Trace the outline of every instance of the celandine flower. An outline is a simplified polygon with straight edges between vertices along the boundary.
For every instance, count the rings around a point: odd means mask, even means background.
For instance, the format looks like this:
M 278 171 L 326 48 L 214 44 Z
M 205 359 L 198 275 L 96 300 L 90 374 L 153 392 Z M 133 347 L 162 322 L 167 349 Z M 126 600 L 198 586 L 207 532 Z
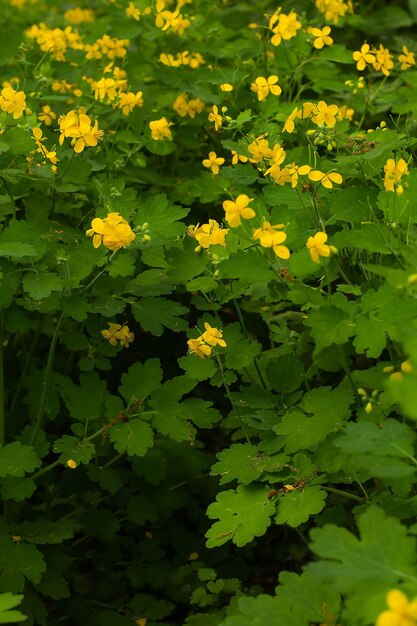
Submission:
M 194 354 L 200 358 L 204 359 L 205 358 L 211 356 L 211 347 L 205 343 L 201 337 L 194 339 L 187 340 L 188 350 L 191 354 Z
M 231 227 L 238 227 L 241 223 L 241 219 L 252 219 L 256 215 L 254 210 L 248 206 L 253 199 L 245 194 L 241 194 L 236 199 L 236 201 L 232 201 L 228 200 L 224 201 L 222 205 L 226 214 L 225 216 L 226 220 Z
M 329 257 L 333 251 L 333 253 L 337 253 L 337 249 L 333 246 L 329 246 L 326 242 L 327 242 L 328 236 L 325 232 L 319 231 L 314 236 L 310 236 L 307 241 L 306 246 L 308 249 L 312 260 L 316 263 L 320 263 L 320 257 Z
M 221 157 L 217 157 L 216 152 L 210 151 L 207 159 L 204 159 L 202 162 L 203 166 L 210 169 L 213 174 L 216 175 L 221 171 L 219 166 L 224 165 L 225 159 Z
M 160 118 L 160 119 L 149 122 L 149 126 L 151 130 L 152 139 L 157 140 L 161 140 L 165 139 L 170 140 L 172 139 L 170 128 L 173 124 L 173 122 L 169 122 L 165 117 Z
M 387 162 L 384 167 L 385 176 L 384 179 L 384 186 L 386 191 L 390 191 L 395 192 L 401 196 L 404 190 L 403 186 L 400 182 L 402 177 L 409 174 L 407 163 L 404 159 L 400 159 L 397 161 L 391 158 L 387 160 Z
M 130 343 L 134 341 L 134 333 L 130 331 L 128 326 L 109 322 L 108 324 L 109 328 L 101 331 L 101 335 L 108 341 L 111 346 L 116 346 L 119 341 L 123 347 L 128 347 Z
M 392 590 L 387 593 L 386 600 L 388 610 L 383 611 L 378 617 L 376 622 L 376 626 L 415 626 L 417 623 L 417 600 L 409 601 L 406 595 L 401 590 Z
M 0 109 L 5 112 L 13 115 L 13 119 L 19 119 L 22 115 L 26 107 L 26 97 L 24 91 L 16 91 L 10 87 L 5 87 L 1 90 L 0 101 Z
M 222 336 L 222 331 L 214 327 L 211 327 L 209 323 L 204 322 L 205 332 L 200 336 L 204 341 L 211 346 L 219 345 L 221 347 L 226 347 L 226 343 Z
M 261 247 L 272 248 L 277 257 L 283 259 L 288 259 L 290 256 L 290 251 L 283 243 L 287 237 L 286 233 L 279 230 L 285 226 L 283 224 L 279 224 L 272 226 L 268 221 L 264 221 L 262 227 L 254 230 L 253 233 L 253 239 L 260 241 Z
M 91 229 L 86 231 L 86 235 L 93 238 L 93 245 L 96 249 L 102 244 L 109 249 L 115 251 L 128 246 L 135 239 L 136 235 L 131 228 L 127 221 L 117 212 L 113 212 L 108 214 L 106 218 L 94 218 L 91 223 Z

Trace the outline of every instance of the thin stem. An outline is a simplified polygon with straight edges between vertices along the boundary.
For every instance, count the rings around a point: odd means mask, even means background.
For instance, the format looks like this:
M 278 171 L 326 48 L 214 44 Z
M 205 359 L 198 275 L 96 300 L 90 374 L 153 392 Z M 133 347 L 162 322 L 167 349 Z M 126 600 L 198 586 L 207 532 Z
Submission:
M 223 367 L 220 359 L 218 355 L 215 355 L 215 358 L 218 364 L 226 394 L 233 409 L 233 410 L 237 411 L 236 410 L 235 404 L 231 395 L 229 387 L 226 381 Z M 242 421 L 242 428 L 246 439 L 249 444 L 251 444 L 251 442 L 246 430 L 245 426 L 241 417 L 239 416 Z
M 36 347 L 38 342 L 40 333 L 38 328 L 34 336 L 28 353 L 26 359 L 19 381 L 15 391 L 14 396 L 10 405 L 10 414 L 13 414 L 23 383 Z
M 337 489 L 338 488 L 329 487 L 322 485 L 321 484 L 321 488 L 327 491 L 338 494 L 338 495 L 342 495 L 346 497 L 354 500 L 363 503 L 365 498 L 364 497 L 360 497 L 345 491 Z
M 115 250 L 106 262 L 102 270 L 85 286 L 81 289 L 80 293 L 83 293 L 89 289 L 101 276 L 105 271 L 107 267 L 114 257 L 117 252 L 117 250 Z
M 248 336 L 248 334 L 242 313 L 239 305 L 235 298 L 233 299 L 233 303 L 235 307 L 241 327 L 244 333 Z M 258 363 L 256 355 L 253 360 L 255 369 L 257 373 L 262 386 L 268 391 L 269 389 L 263 376 Z
M 42 388 L 41 398 L 39 403 L 39 407 L 35 425 L 29 444 L 33 446 L 36 441 L 38 434 L 42 424 L 49 385 L 51 371 L 60 327 L 65 315 L 61 313 L 56 325 L 52 339 L 48 355 L 46 367 Z
M 30 480 L 35 480 L 40 477 L 47 473 L 53 469 L 61 463 L 58 458 L 57 460 L 51 463 L 34 474 L 34 475 L 30 476 Z M 83 441 L 91 441 L 98 437 L 102 434 L 106 427 L 102 427 L 97 431 Z

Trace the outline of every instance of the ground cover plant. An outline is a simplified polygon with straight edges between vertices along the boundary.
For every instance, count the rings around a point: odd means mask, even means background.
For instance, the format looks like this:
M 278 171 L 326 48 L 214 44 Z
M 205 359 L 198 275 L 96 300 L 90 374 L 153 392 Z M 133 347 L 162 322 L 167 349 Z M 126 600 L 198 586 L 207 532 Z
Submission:
M 47 626 L 170 626 L 412 626 L 417 623 L 417 472 L 416 439 L 417 401 L 417 117 L 417 2 L 296 1 L 123 0 L 80 2 L 41 0 L 1 0 L 0 59 L 0 488 L 3 505 L 0 540 L 0 622 Z

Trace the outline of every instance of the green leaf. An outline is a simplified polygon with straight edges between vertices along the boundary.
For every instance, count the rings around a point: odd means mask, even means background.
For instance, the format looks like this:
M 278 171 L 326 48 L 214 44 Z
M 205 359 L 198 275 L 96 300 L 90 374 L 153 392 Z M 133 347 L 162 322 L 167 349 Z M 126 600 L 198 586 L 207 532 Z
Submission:
M 324 348 L 333 344 L 342 345 L 354 334 L 354 325 L 347 313 L 334 305 L 330 305 L 309 313 L 307 319 L 304 320 L 304 325 L 311 328 L 311 333 L 316 345 L 314 352 L 316 354 Z
M 0 584 L 2 588 L 8 587 L 12 592 L 19 592 L 23 590 L 24 582 L 24 578 L 36 584 L 40 581 L 42 574 L 46 569 L 45 561 L 41 552 L 33 545 L 21 543 L 12 543 L 8 537 L 4 537 L 0 543 Z
M 25 275 L 22 281 L 24 289 L 33 300 L 39 300 L 47 298 L 55 291 L 62 291 L 64 287 L 62 279 L 56 274 L 48 272 L 41 273 L 40 271 L 36 273 L 29 273 Z
M 179 221 L 187 215 L 190 210 L 174 205 L 172 205 L 165 194 L 156 194 L 149 197 L 139 205 L 135 221 L 135 226 L 142 226 L 147 223 L 147 232 L 151 238 L 150 245 L 159 245 L 168 240 L 173 240 L 178 236 L 184 234 L 185 229 L 185 225 Z
M 258 355 L 261 351 L 261 345 L 256 341 L 246 338 L 241 331 L 239 323 L 234 323 L 226 326 L 223 332 L 223 336 L 227 344 L 225 349 L 226 355 L 225 363 L 227 368 L 231 369 L 240 370 L 252 364 L 254 357 Z
M 217 368 L 215 361 L 209 358 L 202 359 L 194 355 L 189 355 L 178 358 L 178 363 L 180 366 L 190 378 L 201 381 L 211 378 L 215 375 Z
M 31 522 L 26 521 L 18 525 L 17 534 L 21 535 L 24 541 L 28 543 L 41 545 L 46 544 L 54 545 L 59 544 L 68 539 L 72 538 L 79 527 L 77 523 L 70 519 L 62 519 L 57 521 L 49 520 L 42 520 Z
M 73 419 L 83 422 L 90 420 L 96 420 L 103 416 L 104 409 L 103 406 L 108 394 L 106 381 L 102 380 L 96 372 L 89 373 L 80 375 L 80 385 L 72 385 L 66 387 L 63 394 L 65 403 Z
M 10 476 L 19 477 L 23 477 L 25 473 L 33 472 L 41 463 L 33 447 L 21 444 L 20 442 L 16 442 L 5 445 L 0 449 L 0 477 Z
M 177 377 L 166 382 L 151 396 L 150 405 L 155 412 L 153 419 L 153 426 L 162 434 L 168 436 L 178 442 L 189 439 L 192 432 L 188 420 L 193 419 L 198 419 L 198 412 L 202 407 L 205 411 L 209 410 L 209 420 L 212 415 L 209 408 L 211 404 L 195 399 L 193 403 L 189 404 L 190 401 L 180 402 L 179 400 L 196 386 L 196 382 L 185 377 Z M 220 415 L 216 412 L 214 416 L 217 419 Z
M 416 471 L 416 462 L 411 465 L 409 461 L 413 459 L 415 436 L 413 432 L 406 424 L 402 424 L 393 419 L 388 419 L 380 424 L 364 421 L 346 424 L 345 429 L 334 443 L 346 454 L 352 455 L 352 460 L 349 466 L 363 468 L 367 474 L 373 477 L 390 478 L 405 476 L 412 474 Z
M 15 258 L 29 257 L 33 257 L 38 255 L 38 250 L 33 246 L 29 244 L 18 242 L 6 242 L 4 243 L 0 243 L 0 256 Z
M 269 362 L 266 370 L 268 378 L 274 390 L 281 393 L 289 393 L 294 391 L 300 387 L 303 381 L 304 375 L 304 368 L 302 363 L 291 353 L 287 353 Z
M 211 475 L 221 475 L 220 484 L 222 485 L 237 479 L 242 485 L 248 485 L 257 479 L 262 473 L 262 468 L 256 465 L 258 458 L 258 452 L 257 447 L 247 443 L 243 444 L 234 444 L 229 448 L 217 454 L 218 462 L 213 465 L 211 469 Z
M 324 507 L 327 494 L 318 486 L 308 486 L 301 491 L 295 490 L 291 491 L 281 496 L 278 502 L 278 512 L 276 518 L 276 523 L 281 524 L 287 524 L 292 527 L 296 527 L 307 521 L 310 516 L 319 513 Z
M 18 155 L 25 155 L 36 148 L 36 144 L 31 132 L 22 128 L 16 127 L 11 127 L 7 132 L 2 135 L 2 140 L 7 142 L 12 153 Z
M 144 456 L 149 448 L 153 446 L 153 430 L 146 422 L 136 419 L 130 419 L 126 422 L 120 423 L 114 426 L 110 429 L 109 438 L 112 443 L 114 443 L 117 451 L 122 454 L 126 452 L 130 456 Z
M 129 368 L 128 372 L 123 374 L 121 378 L 122 383 L 119 387 L 119 392 L 126 402 L 127 406 L 138 401 L 143 400 L 160 386 L 162 378 L 162 371 L 159 359 L 149 359 L 144 363 L 136 362 Z
M 215 503 L 210 504 L 207 510 L 207 514 L 210 519 L 218 519 L 206 534 L 208 548 L 220 546 L 230 540 L 240 547 L 263 535 L 271 523 L 271 517 L 275 509 L 275 504 L 267 498 L 268 491 L 263 487 L 247 486 L 239 486 L 236 491 L 230 490 L 218 493 Z
M 333 587 L 344 593 L 379 586 L 385 589 L 396 588 L 401 580 L 417 584 L 416 567 L 416 538 L 407 535 L 407 529 L 398 519 L 386 516 L 382 509 L 372 505 L 358 517 L 359 538 L 344 528 L 329 524 L 311 531 L 311 549 L 321 560 L 308 564 L 306 570 L 320 580 L 331 582 Z
M 134 303 L 132 303 L 132 312 L 137 322 L 140 323 L 144 330 L 150 331 L 153 335 L 160 336 L 163 331 L 163 326 L 176 332 L 186 330 L 188 324 L 182 319 L 178 317 L 188 312 L 187 308 L 174 301 L 162 298 L 142 298 Z
M 28 618 L 19 611 L 10 610 L 19 605 L 23 599 L 23 595 L 15 595 L 9 592 L 0 594 L 0 624 L 9 624 L 13 623 L 22 622 Z
M 16 478 L 11 476 L 7 476 L 1 480 L 1 492 L 4 500 L 12 500 L 19 502 L 31 497 L 37 488 L 35 481 L 28 478 Z
M 78 465 L 79 463 L 88 464 L 94 456 L 95 450 L 95 445 L 87 440 L 81 440 L 76 437 L 68 435 L 65 435 L 54 442 L 54 452 L 61 453 L 59 459 L 60 462 L 66 464 L 68 460 L 73 459 Z
M 335 420 L 334 417 L 325 413 L 311 417 L 305 415 L 299 411 L 294 410 L 283 417 L 282 422 L 273 427 L 273 430 L 276 434 L 285 436 L 285 453 L 290 454 L 305 449 L 314 449 L 317 444 L 325 440 L 327 436 L 331 433 L 337 432 L 343 425 L 343 419 L 339 419 Z

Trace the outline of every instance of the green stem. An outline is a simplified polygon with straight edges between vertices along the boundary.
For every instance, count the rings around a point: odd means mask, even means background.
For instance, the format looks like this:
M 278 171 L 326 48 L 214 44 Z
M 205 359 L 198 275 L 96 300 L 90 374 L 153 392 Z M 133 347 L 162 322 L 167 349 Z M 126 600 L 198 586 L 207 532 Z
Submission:
M 30 441 L 30 445 L 34 445 L 36 441 L 38 434 L 42 424 L 49 385 L 50 376 L 59 332 L 61 324 L 64 318 L 64 314 L 62 312 L 56 324 L 48 355 L 44 379 L 42 385 L 42 391 L 35 426 Z
M 349 498 L 359 502 L 363 503 L 365 498 L 357 496 L 348 492 L 343 491 L 338 489 L 321 485 L 321 488 L 327 491 L 338 494 L 338 495 L 342 495 Z
M 248 336 L 248 334 L 242 313 L 239 305 L 237 301 L 233 298 L 233 303 L 235 307 L 241 327 L 244 333 Z M 260 381 L 265 390 L 270 391 L 263 376 L 258 363 L 257 357 L 254 357 L 254 366 L 257 373 Z
M 30 477 L 31 480 L 35 480 L 40 477 L 47 473 L 53 469 L 61 463 L 58 459 L 40 470 Z M 86 437 L 85 441 L 91 441 L 95 439 L 101 435 L 105 429 L 105 427 L 102 427 L 97 431 L 87 438 Z
M 226 394 L 232 407 L 235 412 L 236 408 L 233 399 L 231 395 L 230 390 L 225 378 L 224 371 L 221 361 L 218 355 L 215 355 L 215 358 L 218 364 Z M 244 433 L 246 439 L 249 444 L 251 444 L 251 442 L 242 419 L 239 415 L 238 417 L 242 420 L 242 429 Z
M 81 289 L 80 293 L 83 293 L 89 289 L 102 275 L 105 271 L 107 267 L 110 263 L 114 257 L 117 252 L 117 250 L 115 250 L 108 259 L 105 264 L 102 270 L 85 286 Z

